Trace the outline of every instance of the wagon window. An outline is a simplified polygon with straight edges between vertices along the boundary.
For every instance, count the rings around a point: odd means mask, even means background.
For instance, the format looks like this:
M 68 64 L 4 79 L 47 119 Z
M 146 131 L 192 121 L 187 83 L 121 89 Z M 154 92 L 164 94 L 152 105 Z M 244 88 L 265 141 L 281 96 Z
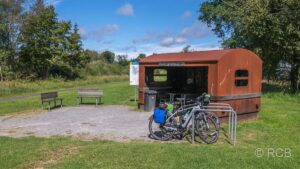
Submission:
M 154 81 L 155 82 L 166 82 L 167 80 L 167 70 L 165 69 L 154 69 L 154 79 L 153 77 Z
M 248 77 L 248 70 L 238 70 L 235 72 L 235 76 L 238 77 Z
M 244 86 L 248 86 L 248 70 L 236 70 L 235 75 L 235 86 L 240 87 Z

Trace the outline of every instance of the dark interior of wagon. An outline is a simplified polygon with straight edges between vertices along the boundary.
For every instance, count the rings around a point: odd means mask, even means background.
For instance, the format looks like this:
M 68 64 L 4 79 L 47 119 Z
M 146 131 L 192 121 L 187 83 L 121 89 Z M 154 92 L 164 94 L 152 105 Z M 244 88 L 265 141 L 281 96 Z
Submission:
M 145 72 L 145 79 L 146 85 L 150 90 L 154 90 L 158 92 L 157 97 L 158 101 L 170 101 L 170 94 L 174 94 L 174 97 L 185 97 L 188 99 L 192 99 L 200 95 L 204 92 L 207 92 L 208 80 L 208 67 L 146 67 Z

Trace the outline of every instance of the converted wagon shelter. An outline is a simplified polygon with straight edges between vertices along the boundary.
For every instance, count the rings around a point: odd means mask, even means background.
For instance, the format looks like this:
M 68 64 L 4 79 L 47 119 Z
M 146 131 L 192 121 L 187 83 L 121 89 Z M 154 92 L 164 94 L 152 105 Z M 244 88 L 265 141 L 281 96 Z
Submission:
M 237 112 L 239 119 L 256 119 L 260 108 L 262 72 L 262 61 L 257 55 L 250 51 L 245 49 L 226 49 L 224 50 L 198 51 L 183 53 L 176 53 L 154 54 L 145 58 L 140 60 L 139 75 L 139 107 L 143 109 L 144 103 L 144 95 L 147 90 L 153 90 L 157 91 L 157 104 L 160 100 L 171 98 L 171 94 L 184 94 L 186 97 L 195 98 L 204 92 L 208 93 L 212 96 L 212 100 L 216 102 L 222 102 L 229 103 Z M 220 112 L 217 114 L 220 118 L 226 116 L 225 113 Z

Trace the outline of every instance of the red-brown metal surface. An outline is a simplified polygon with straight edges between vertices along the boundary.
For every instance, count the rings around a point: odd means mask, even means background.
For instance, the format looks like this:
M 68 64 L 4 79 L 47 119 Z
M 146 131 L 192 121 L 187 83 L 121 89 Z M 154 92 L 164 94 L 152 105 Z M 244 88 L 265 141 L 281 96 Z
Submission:
M 225 55 L 235 50 L 236 49 L 228 49 L 224 50 L 220 50 L 204 51 L 198 51 L 183 53 L 170 53 L 158 54 L 154 54 L 141 60 L 140 62 L 142 63 L 146 63 L 169 62 L 199 62 L 210 61 L 217 61 L 223 57 Z
M 182 62 L 184 67 L 193 67 L 208 66 L 208 87 L 207 91 L 214 97 L 216 102 L 226 102 L 230 104 L 234 107 L 238 114 L 242 114 L 258 112 L 260 107 L 261 82 L 262 78 L 262 61 L 257 55 L 250 51 L 245 49 L 227 49 L 225 50 L 201 51 L 196 52 L 180 53 L 155 54 L 141 60 L 139 76 L 139 86 L 140 90 L 139 95 L 139 105 L 144 105 L 144 94 L 142 89 L 147 88 L 145 81 L 145 67 L 152 67 L 154 66 L 159 67 L 160 63 L 167 62 Z M 234 73 L 238 70 L 248 70 L 248 77 L 236 77 Z M 235 80 L 244 79 L 248 80 L 248 86 L 235 86 Z M 222 116 L 222 113 L 217 115 Z

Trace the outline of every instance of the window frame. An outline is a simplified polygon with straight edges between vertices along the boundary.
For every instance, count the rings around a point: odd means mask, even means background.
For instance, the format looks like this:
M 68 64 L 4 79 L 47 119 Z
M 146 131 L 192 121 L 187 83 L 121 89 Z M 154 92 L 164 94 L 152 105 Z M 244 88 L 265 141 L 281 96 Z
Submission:
M 156 83 L 164 83 L 168 81 L 168 70 L 163 68 L 154 68 L 153 71 L 153 82 Z M 163 81 L 157 81 L 156 82 L 155 77 L 165 77 L 165 80 Z M 164 70 L 165 72 L 165 74 L 159 74 L 155 73 L 155 70 Z
M 234 73 L 234 83 L 235 87 L 241 88 L 244 87 L 248 87 L 249 85 L 249 74 L 250 74 L 248 69 L 242 68 L 238 69 L 236 69 Z M 240 83 L 236 83 L 239 81 L 246 81 L 246 85 L 236 85 Z M 244 71 L 248 72 L 244 74 L 246 75 L 242 75 L 245 73 L 241 73 L 237 74 L 238 71 Z

